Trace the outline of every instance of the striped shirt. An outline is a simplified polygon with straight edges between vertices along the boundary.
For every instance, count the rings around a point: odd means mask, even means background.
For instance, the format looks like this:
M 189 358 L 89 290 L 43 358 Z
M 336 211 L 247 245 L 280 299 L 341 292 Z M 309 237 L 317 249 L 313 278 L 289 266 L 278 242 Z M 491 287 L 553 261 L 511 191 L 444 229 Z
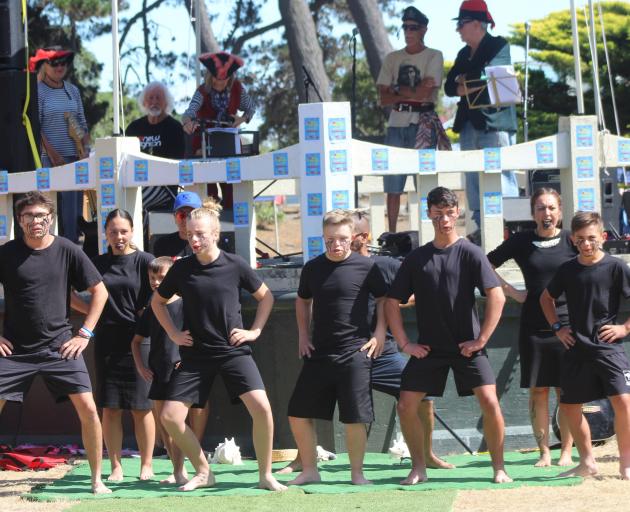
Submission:
M 251 120 L 255 113 L 255 105 L 251 97 L 246 92 L 244 88 L 242 88 L 239 106 L 239 110 L 244 112 L 245 117 L 248 123 Z M 187 109 L 182 115 L 191 119 L 195 119 L 200 108 L 201 108 L 203 101 L 203 95 L 196 89 Z M 229 101 L 229 90 L 227 89 L 221 92 L 218 92 L 213 89 L 209 92 L 213 107 L 218 113 L 221 109 L 216 107 L 218 102 L 227 105 Z M 218 101 L 220 96 L 225 96 L 225 101 L 222 102 Z
M 87 132 L 88 128 L 79 91 L 77 87 L 64 80 L 62 88 L 51 88 L 41 80 L 38 84 L 38 103 L 41 134 L 46 137 L 51 146 L 64 158 L 77 156 L 77 151 L 75 143 L 69 135 L 68 128 L 68 122 L 64 116 L 67 111 L 75 115 L 81 127 Z M 46 156 L 46 149 L 42 147 L 42 156 Z

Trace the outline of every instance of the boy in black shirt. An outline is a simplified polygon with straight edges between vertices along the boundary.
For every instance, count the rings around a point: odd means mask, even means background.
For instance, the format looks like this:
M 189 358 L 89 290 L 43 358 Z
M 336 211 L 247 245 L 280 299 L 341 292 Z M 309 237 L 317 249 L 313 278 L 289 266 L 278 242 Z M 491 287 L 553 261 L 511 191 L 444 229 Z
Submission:
M 580 254 L 561 266 L 541 296 L 540 302 L 547 321 L 567 350 L 564 361 L 561 382 L 561 408 L 568 422 L 580 456 L 580 464 L 562 476 L 576 475 L 585 477 L 597 474 L 597 466 L 593 456 L 589 426 L 582 414 L 582 403 L 608 397 L 615 412 L 615 427 L 620 457 L 620 473 L 623 480 L 630 480 L 630 365 L 621 341 L 630 333 L 630 320 L 620 325 L 616 323 L 621 297 L 630 298 L 630 270 L 626 263 L 603 252 L 603 223 L 598 212 L 577 212 L 571 222 L 572 239 Z M 559 321 L 554 302 L 563 292 L 566 297 L 569 315 L 569 325 L 564 325 Z
M 8 400 L 21 402 L 36 375 L 41 375 L 52 394 L 59 400 L 69 398 L 77 411 L 82 427 L 82 435 L 92 475 L 92 490 L 95 495 L 112 492 L 101 481 L 102 447 L 102 430 L 92 392 L 89 377 L 82 353 L 88 344 L 108 296 L 100 275 L 83 251 L 69 240 L 51 235 L 49 231 L 55 205 L 40 192 L 29 192 L 15 204 L 16 214 L 23 232 L 23 238 L 12 240 L 0 247 L 0 281 L 4 287 L 5 309 L 3 334 L 0 338 L 0 412 Z M 71 286 L 80 291 L 87 289 L 92 296 L 82 328 L 74 335 L 69 319 Z
M 296 312 L 299 334 L 299 355 L 304 358 L 304 364 L 288 406 L 289 421 L 302 461 L 302 472 L 288 484 L 298 485 L 321 480 L 316 463 L 316 446 L 313 419 L 332 420 L 336 402 L 339 407 L 339 420 L 346 425 L 346 438 L 351 467 L 352 484 L 369 484 L 363 474 L 363 461 L 367 437 L 365 424 L 374 421 L 370 383 L 371 357 L 378 357 L 383 349 L 386 328 L 382 308 L 382 300 L 378 302 L 377 325 L 372 336 L 368 319 L 368 303 L 370 294 L 378 299 L 386 293 L 386 286 L 380 271 L 369 259 L 351 251 L 350 245 L 353 238 L 353 221 L 347 211 L 335 210 L 324 215 L 323 230 L 326 252 L 305 264 L 301 274 L 296 305 Z M 360 351 L 368 341 L 373 341 L 367 351 Z M 311 337 L 311 319 L 313 328 Z
M 484 349 L 500 318 L 505 299 L 497 277 L 481 249 L 456 234 L 455 223 L 459 215 L 458 201 L 455 193 L 443 187 L 438 187 L 429 192 L 427 199 L 428 214 L 432 221 L 435 233 L 434 241 L 412 251 L 404 261 L 389 291 L 385 306 L 388 325 L 401 350 L 411 356 L 403 373 L 398 409 L 402 430 L 412 458 L 412 470 L 402 484 L 409 485 L 427 481 L 422 438 L 422 426 L 417 413 L 420 403 L 425 396 L 442 396 L 449 370 L 453 369 L 459 396 L 476 395 L 482 409 L 484 433 L 491 456 L 495 483 L 512 482 L 505 470 L 503 456 L 504 422 L 496 392 L 495 378 Z M 404 329 L 399 304 L 408 300 L 414 293 L 419 343 L 411 343 Z M 475 287 L 485 293 L 487 298 L 483 323 L 480 327 L 476 308 Z

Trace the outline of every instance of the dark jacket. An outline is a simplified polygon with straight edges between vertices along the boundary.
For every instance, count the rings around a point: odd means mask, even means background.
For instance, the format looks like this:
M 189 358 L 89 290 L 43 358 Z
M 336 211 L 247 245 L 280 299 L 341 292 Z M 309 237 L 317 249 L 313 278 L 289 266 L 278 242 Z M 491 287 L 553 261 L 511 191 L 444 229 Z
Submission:
M 458 96 L 456 77 L 460 75 L 465 75 L 467 80 L 479 79 L 484 72 L 486 66 L 505 65 L 511 64 L 509 45 L 503 37 L 486 34 L 482 40 L 473 57 L 470 58 L 471 48 L 467 45 L 459 51 L 454 64 L 447 76 L 445 83 L 445 92 L 447 96 Z M 459 102 L 453 129 L 458 134 L 467 120 L 477 129 L 489 131 L 500 131 L 515 132 L 517 128 L 515 107 L 469 109 L 467 99 L 463 96 Z M 487 91 L 484 91 L 477 101 L 482 104 L 490 103 Z

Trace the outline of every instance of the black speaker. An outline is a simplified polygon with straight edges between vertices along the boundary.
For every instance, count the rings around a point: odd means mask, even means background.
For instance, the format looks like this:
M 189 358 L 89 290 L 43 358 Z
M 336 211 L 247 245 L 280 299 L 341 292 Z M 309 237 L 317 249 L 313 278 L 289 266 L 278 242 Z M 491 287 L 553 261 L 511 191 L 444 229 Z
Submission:
M 26 66 L 26 52 L 24 34 L 24 29 L 22 21 L 22 9 L 21 0 L 0 0 L 0 70 L 14 69 L 15 70 L 23 70 Z
M 11 172 L 23 172 L 35 169 L 35 164 L 28 139 L 26 129 L 22 122 L 22 112 L 26 98 L 26 77 L 30 77 L 30 98 L 28 112 L 38 153 L 40 155 L 40 137 L 37 90 L 37 82 L 35 74 L 27 74 L 23 71 L 7 70 L 0 70 L 0 98 L 10 99 L 6 101 L 0 101 L 0 169 L 5 169 Z

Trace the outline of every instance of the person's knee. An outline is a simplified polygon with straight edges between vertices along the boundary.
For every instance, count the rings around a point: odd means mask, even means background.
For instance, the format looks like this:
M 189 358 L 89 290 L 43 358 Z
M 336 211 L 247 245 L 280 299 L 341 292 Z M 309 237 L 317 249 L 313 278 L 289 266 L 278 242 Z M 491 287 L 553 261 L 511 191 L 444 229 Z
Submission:
M 398 402 L 397 407 L 398 414 L 401 419 L 411 418 L 417 416 L 419 404 L 419 400 L 415 399 L 415 397 L 411 397 L 404 394 L 402 394 Z
M 543 387 L 533 387 L 535 388 L 530 388 L 530 395 L 533 401 L 546 400 L 548 400 L 549 392 L 549 388 Z
M 77 400 L 73 401 L 76 410 L 80 420 L 83 423 L 87 423 L 100 422 L 96 405 L 94 401 L 91 397 L 82 397 Z
M 501 415 L 501 410 L 498 398 L 495 392 L 489 390 L 485 390 L 484 392 L 479 393 L 477 397 L 479 402 L 479 405 L 484 415 L 499 416 Z
M 252 401 L 248 404 L 248 409 L 251 416 L 253 420 L 267 420 L 272 419 L 272 414 L 271 407 L 267 399 L 263 400 L 256 399 Z

